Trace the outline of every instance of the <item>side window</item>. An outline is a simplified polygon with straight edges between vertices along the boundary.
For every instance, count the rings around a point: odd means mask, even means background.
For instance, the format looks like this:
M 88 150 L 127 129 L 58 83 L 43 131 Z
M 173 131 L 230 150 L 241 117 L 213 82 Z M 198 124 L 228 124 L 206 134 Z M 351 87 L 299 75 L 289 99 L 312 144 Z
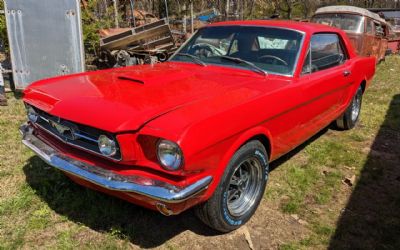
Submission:
M 333 67 L 342 64 L 345 59 L 346 61 L 346 55 L 343 50 L 341 44 L 340 40 L 337 34 L 329 33 L 322 33 L 320 34 L 315 34 L 311 39 L 310 48 L 311 46 L 311 72 L 319 71 Z
M 384 30 L 381 24 L 376 22 L 374 22 L 375 29 L 377 37 L 378 36 L 383 36 L 384 34 Z
M 367 18 L 366 21 L 366 33 L 371 34 L 373 34 L 374 33 L 373 28 L 373 23 L 371 19 Z

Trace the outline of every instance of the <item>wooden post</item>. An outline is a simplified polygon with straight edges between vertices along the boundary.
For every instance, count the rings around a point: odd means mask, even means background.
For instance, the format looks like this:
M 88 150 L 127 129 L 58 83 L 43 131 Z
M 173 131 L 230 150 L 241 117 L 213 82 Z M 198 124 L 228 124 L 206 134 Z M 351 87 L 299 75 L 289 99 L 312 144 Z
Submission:
M 194 32 L 194 21 L 193 6 L 193 1 L 191 1 L 190 3 L 190 7 L 191 23 L 191 34 L 195 33 Z
M 136 27 L 136 22 L 134 12 L 134 0 L 130 0 L 130 4 L 131 16 L 131 27 L 133 24 L 133 27 Z
M 240 19 L 243 20 L 244 20 L 244 14 L 245 6 L 245 2 L 246 1 L 242 0 L 240 2 Z
M 166 17 L 167 23 L 169 23 L 169 15 L 168 8 L 168 4 L 167 0 L 164 0 L 165 5 Z
M 225 13 L 225 17 L 227 21 L 229 16 L 230 1 L 228 0 L 226 0 Z
M 186 21 L 187 23 L 187 18 L 186 13 L 187 9 L 186 8 L 186 4 L 184 4 L 183 7 L 183 13 L 184 11 L 183 20 L 183 24 L 182 22 L 183 28 L 183 32 L 186 33 L 187 31 L 187 26 L 185 25 L 187 25 Z

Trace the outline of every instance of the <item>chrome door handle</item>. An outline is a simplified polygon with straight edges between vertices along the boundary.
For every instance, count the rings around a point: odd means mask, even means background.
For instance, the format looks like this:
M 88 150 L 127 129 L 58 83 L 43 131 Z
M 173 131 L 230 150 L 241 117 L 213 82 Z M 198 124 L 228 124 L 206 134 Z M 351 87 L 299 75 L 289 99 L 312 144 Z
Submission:
M 343 73 L 344 76 L 346 77 L 350 75 L 351 73 L 351 71 L 347 70 L 346 69 Z

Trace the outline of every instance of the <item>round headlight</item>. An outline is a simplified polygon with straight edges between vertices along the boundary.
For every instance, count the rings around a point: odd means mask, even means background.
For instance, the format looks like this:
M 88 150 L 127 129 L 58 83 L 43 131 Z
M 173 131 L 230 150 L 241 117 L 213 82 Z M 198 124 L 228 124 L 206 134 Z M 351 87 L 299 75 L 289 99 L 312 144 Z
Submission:
M 38 118 L 39 117 L 37 113 L 32 106 L 27 106 L 27 113 L 29 121 L 33 122 L 33 123 L 37 122 Z
M 108 136 L 104 135 L 100 135 L 98 139 L 98 144 L 99 150 L 103 155 L 107 156 L 111 156 L 115 155 L 116 151 L 116 145 L 115 141 L 109 138 Z
M 158 144 L 157 151 L 157 153 L 158 159 L 161 165 L 168 170 L 177 170 L 181 166 L 183 158 L 181 149 L 180 148 L 177 144 L 171 141 L 165 140 L 160 140 Z

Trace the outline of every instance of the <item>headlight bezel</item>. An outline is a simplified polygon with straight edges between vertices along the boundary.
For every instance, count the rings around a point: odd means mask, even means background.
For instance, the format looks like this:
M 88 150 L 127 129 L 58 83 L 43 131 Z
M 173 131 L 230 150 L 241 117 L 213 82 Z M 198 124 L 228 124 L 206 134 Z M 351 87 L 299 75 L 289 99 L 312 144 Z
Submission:
M 35 123 L 38 121 L 39 117 L 39 115 L 35 109 L 30 105 L 26 104 L 26 108 L 27 116 L 29 121 Z
M 102 134 L 98 137 L 98 145 L 99 151 L 102 155 L 107 157 L 111 157 L 111 158 L 116 155 L 118 149 L 116 140 L 113 139 L 115 138 L 110 138 L 108 135 Z M 102 143 L 109 143 L 109 147 L 110 146 L 109 152 L 104 150 L 104 146 L 102 151 Z
M 165 169 L 169 171 L 176 171 L 180 170 L 183 165 L 184 159 L 183 153 L 182 150 L 178 144 L 172 141 L 165 139 L 159 139 L 157 143 L 156 150 L 157 159 L 159 164 Z M 167 150 L 171 150 L 171 147 L 173 148 L 173 152 L 176 156 L 172 163 L 168 163 L 169 160 L 164 157 L 162 157 L 161 152 L 161 150 Z M 166 148 L 166 145 L 170 147 L 169 149 Z

